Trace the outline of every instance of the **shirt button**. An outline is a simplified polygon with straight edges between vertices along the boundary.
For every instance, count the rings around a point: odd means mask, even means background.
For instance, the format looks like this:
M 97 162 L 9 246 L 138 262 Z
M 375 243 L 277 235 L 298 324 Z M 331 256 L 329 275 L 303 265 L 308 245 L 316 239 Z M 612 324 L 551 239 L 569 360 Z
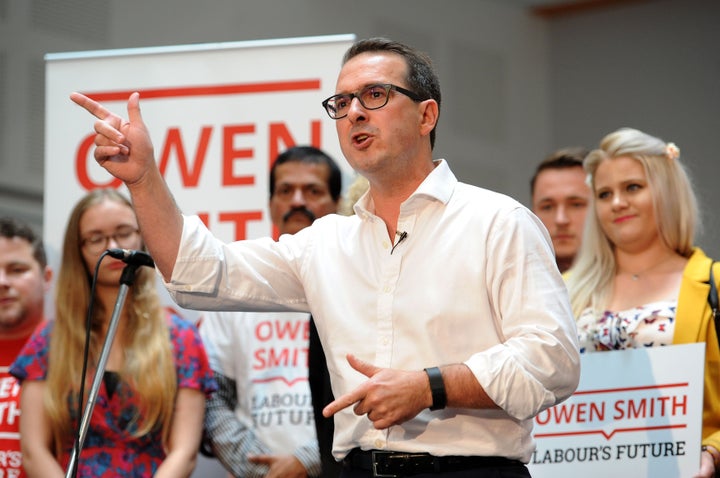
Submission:
M 388 249 L 390 246 L 389 242 L 387 241 L 383 241 L 382 246 L 384 249 Z
M 381 342 L 382 345 L 387 345 L 389 342 L 389 338 L 385 336 L 386 337 L 382 337 Z
M 381 449 L 385 446 L 385 442 L 383 440 L 379 439 L 377 439 L 376 441 L 375 439 L 374 445 L 376 449 Z
M 390 286 L 386 286 L 383 288 L 383 292 L 386 293 L 390 293 L 392 289 Z

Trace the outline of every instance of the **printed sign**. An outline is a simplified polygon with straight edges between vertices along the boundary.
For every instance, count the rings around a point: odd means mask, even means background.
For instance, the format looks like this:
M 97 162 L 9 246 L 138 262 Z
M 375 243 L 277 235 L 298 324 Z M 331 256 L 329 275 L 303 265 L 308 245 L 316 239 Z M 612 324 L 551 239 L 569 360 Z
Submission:
M 150 130 L 159 167 L 181 210 L 187 214 L 198 214 L 215 235 L 226 241 L 267 236 L 273 233 L 267 206 L 269 196 L 268 173 L 271 162 L 280 152 L 295 144 L 309 144 L 322 148 L 336 159 L 349 180 L 353 172 L 340 152 L 334 121 L 329 118 L 320 103 L 323 99 L 333 94 L 342 56 L 354 39 L 353 34 L 335 36 L 59 54 L 47 55 L 47 100 L 44 229 L 44 238 L 51 254 L 59 250 L 70 209 L 87 191 L 100 187 L 122 187 L 121 183 L 99 166 L 93 158 L 94 117 L 68 99 L 71 92 L 78 91 L 100 102 L 112 111 L 127 117 L 126 106 L 129 94 L 139 91 L 143 117 Z
M 581 354 L 581 379 L 576 393 L 568 400 L 539 414 L 535 419 L 534 431 L 537 447 L 529 465 L 533 478 L 562 478 L 622 476 L 662 478 L 690 477 L 699 470 L 703 397 L 703 380 L 705 343 Z

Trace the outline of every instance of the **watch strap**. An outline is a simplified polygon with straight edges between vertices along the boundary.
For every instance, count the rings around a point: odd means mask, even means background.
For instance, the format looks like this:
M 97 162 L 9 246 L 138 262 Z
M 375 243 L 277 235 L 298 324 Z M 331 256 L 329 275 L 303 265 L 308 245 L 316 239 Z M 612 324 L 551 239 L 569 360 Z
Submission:
M 429 368 L 425 368 L 424 370 L 428 376 L 429 380 L 433 403 L 429 408 L 431 411 L 443 409 L 447 406 L 447 398 L 446 391 L 441 371 L 438 367 L 431 367 Z

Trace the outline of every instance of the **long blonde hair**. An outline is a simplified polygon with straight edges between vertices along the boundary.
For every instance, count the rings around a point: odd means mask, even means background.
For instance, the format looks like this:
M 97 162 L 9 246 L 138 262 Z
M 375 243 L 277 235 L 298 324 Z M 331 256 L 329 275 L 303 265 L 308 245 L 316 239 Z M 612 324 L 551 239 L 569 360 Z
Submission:
M 50 419 L 56 453 L 59 455 L 73 433 L 69 406 L 77 407 L 86 330 L 85 326 L 91 291 L 92 271 L 88 271 L 82 256 L 79 224 L 84 213 L 90 208 L 104 201 L 114 201 L 132 208 L 131 202 L 114 189 L 97 189 L 84 196 L 72 210 L 66 229 L 63 247 L 63 254 L 56 287 L 56 315 L 51 337 L 48 360 L 47 391 L 44 397 L 44 404 Z M 177 388 L 177 380 L 166 317 L 155 288 L 155 274 L 150 268 L 141 267 L 136 272 L 135 281 L 126 298 L 128 310 L 126 333 L 114 339 L 122 341 L 124 352 L 123 366 L 120 372 L 122 380 L 129 383 L 141 406 L 127 428 L 137 438 L 160 427 L 163 441 L 167 442 Z M 85 386 L 85 399 L 105 339 L 100 332 L 101 325 L 111 311 L 104 311 L 97 300 L 93 306 L 94 312 L 92 317 L 89 374 Z
M 594 205 L 594 178 L 597 168 L 603 161 L 622 156 L 628 156 L 635 159 L 643 166 L 653 198 L 653 206 L 660 238 L 667 247 L 685 257 L 689 257 L 692 253 L 698 221 L 698 206 L 691 183 L 679 157 L 679 150 L 673 145 L 638 130 L 630 128 L 622 128 L 602 138 L 599 149 L 591 151 L 584 161 L 583 165 L 588 176 L 587 181 L 593 191 L 590 211 L 587 217 L 581 246 L 573 268 L 569 272 L 567 281 L 573 312 L 577 318 L 587 306 L 596 309 L 604 307 L 608 300 L 616 270 L 614 247 L 601 228 Z

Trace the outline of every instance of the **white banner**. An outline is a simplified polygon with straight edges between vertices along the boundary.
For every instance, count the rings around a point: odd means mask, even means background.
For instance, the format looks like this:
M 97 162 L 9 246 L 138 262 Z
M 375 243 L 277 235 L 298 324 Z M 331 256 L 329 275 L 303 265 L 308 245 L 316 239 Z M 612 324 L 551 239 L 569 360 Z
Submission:
M 539 414 L 535 420 L 534 431 L 537 447 L 529 466 L 533 478 L 622 477 L 675 478 L 692 476 L 699 470 L 703 397 L 703 383 L 705 343 L 581 354 L 581 379 L 576 393 L 568 400 Z
M 68 99 L 72 91 L 84 93 L 126 118 L 126 100 L 133 91 L 140 91 L 143 118 L 150 130 L 160 168 L 181 209 L 188 214 L 198 214 L 215 234 L 225 241 L 271 235 L 272 227 L 268 211 L 268 172 L 271 160 L 280 152 L 295 144 L 311 144 L 325 150 L 338 161 L 348 180 L 352 173 L 340 151 L 334 124 L 322 108 L 321 101 L 333 93 L 343 54 L 354 40 L 353 34 L 335 36 L 56 54 L 47 55 L 44 239 L 51 252 L 59 250 L 70 208 L 87 191 L 98 187 L 122 185 L 96 163 L 93 157 L 93 117 Z

